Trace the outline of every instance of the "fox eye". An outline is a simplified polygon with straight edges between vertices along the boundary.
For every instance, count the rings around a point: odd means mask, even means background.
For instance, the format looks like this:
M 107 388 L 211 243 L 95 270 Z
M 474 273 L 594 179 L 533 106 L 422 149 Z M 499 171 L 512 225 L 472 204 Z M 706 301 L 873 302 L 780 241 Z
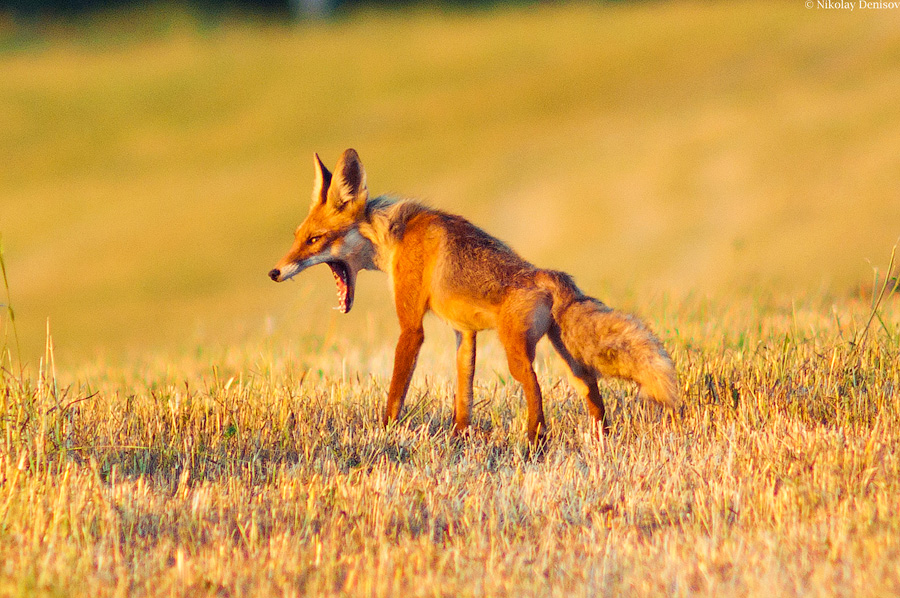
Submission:
M 307 239 L 307 243 L 308 245 L 312 245 L 319 241 L 322 237 L 322 235 L 315 235 L 313 236 L 312 236 Z

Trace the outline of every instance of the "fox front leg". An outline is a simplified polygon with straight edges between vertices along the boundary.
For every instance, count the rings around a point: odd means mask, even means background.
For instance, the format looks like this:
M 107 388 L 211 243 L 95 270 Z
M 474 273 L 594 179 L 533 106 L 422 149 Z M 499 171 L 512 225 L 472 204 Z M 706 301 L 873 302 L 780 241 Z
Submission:
M 392 377 L 383 421 L 385 425 L 398 419 L 406 395 L 408 390 L 419 352 L 424 340 L 424 331 L 420 323 L 418 327 L 402 330 L 395 352 L 395 358 Z
M 470 425 L 471 410 L 473 399 L 473 386 L 476 352 L 476 332 L 472 331 L 463 332 L 456 330 L 457 352 L 456 360 L 458 379 L 458 385 L 454 413 L 454 424 L 453 431 L 455 435 L 461 433 Z

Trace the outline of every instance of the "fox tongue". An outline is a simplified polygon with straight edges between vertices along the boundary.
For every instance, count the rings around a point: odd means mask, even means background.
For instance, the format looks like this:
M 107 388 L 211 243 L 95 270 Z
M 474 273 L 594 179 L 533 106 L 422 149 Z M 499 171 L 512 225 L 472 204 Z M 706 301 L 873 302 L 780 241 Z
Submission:
M 349 274 L 346 267 L 341 263 L 336 262 L 328 264 L 332 271 L 336 283 L 339 302 L 338 310 L 345 314 L 349 312 L 352 302 L 352 290 L 349 283 Z

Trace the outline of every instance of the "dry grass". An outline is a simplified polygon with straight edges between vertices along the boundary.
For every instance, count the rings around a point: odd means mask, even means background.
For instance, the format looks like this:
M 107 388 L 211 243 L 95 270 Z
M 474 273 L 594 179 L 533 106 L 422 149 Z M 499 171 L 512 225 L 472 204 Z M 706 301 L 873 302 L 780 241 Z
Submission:
M 524 408 L 518 387 L 482 366 L 476 388 L 475 433 L 464 439 L 450 438 L 451 377 L 429 375 L 438 361 L 452 362 L 451 347 L 423 358 L 402 424 L 384 430 L 377 422 L 388 379 L 364 373 L 371 364 L 306 353 L 298 346 L 244 348 L 213 356 L 149 359 L 126 370 L 101 366 L 54 378 L 52 351 L 37 375 L 2 374 L 0 438 L 0 595 L 147 596 L 391 595 L 882 596 L 900 592 L 900 519 L 895 502 L 900 493 L 900 370 L 896 367 L 900 322 L 895 304 L 885 304 L 862 340 L 871 307 L 857 302 L 800 304 L 787 309 L 748 302 L 727 306 L 697 302 L 666 305 L 658 325 L 679 366 L 686 407 L 675 424 L 650 405 L 636 403 L 616 384 L 605 394 L 613 407 L 613 433 L 603 442 L 590 441 L 583 407 L 572 396 L 545 347 L 538 358 L 553 440 L 545 455 L 530 456 L 524 434 Z M 501 364 L 496 348 L 488 341 L 483 359 Z
M 373 13 L 293 27 L 237 23 L 207 29 L 187 15 L 136 11 L 113 23 L 52 28 L 20 48 L 0 21 L 0 203 L 0 224 L 17 331 L 5 308 L 0 318 L 0 596 L 618 596 L 891 596 L 900 594 L 900 367 L 900 318 L 896 294 L 876 303 L 885 272 L 870 285 L 860 283 L 896 241 L 899 203 L 900 103 L 898 11 L 815 11 L 797 2 L 551 4 L 479 13 Z M 604 388 L 614 427 L 603 443 L 588 440 L 585 410 L 571 395 L 555 357 L 542 345 L 537 362 L 552 433 L 548 451 L 531 456 L 525 442 L 523 402 L 489 333 L 479 347 L 473 435 L 450 438 L 453 334 L 432 321 L 402 424 L 386 429 L 376 424 L 389 379 L 396 328 L 382 277 L 361 275 L 355 309 L 346 319 L 334 315 L 331 276 L 313 269 L 294 285 L 274 286 L 264 275 L 286 248 L 310 185 L 309 155 L 316 149 L 331 160 L 349 144 L 361 150 L 373 191 L 405 191 L 467 215 L 542 265 L 570 270 L 590 293 L 645 316 L 674 354 L 686 405 L 675 423 L 616 383 Z

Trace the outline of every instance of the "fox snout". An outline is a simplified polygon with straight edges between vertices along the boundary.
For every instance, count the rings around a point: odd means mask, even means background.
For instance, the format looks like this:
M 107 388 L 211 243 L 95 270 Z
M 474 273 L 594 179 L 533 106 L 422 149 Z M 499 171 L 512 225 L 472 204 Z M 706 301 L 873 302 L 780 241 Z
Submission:
M 322 260 L 311 261 L 307 259 L 300 262 L 282 260 L 277 266 L 268 272 L 269 278 L 276 282 L 282 282 L 291 278 L 308 267 L 317 263 Z

